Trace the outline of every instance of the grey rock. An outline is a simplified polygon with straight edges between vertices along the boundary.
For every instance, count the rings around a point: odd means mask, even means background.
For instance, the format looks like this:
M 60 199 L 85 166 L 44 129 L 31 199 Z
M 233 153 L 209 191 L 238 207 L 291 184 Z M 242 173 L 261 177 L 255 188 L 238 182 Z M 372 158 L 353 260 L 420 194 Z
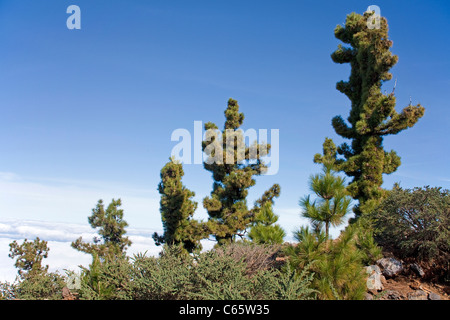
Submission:
M 373 298 L 372 294 L 368 293 L 365 293 L 364 300 L 373 300 Z
M 418 276 L 422 277 L 426 274 L 425 273 L 421 267 L 416 263 L 414 263 L 410 265 L 411 270 L 415 272 Z
M 428 299 L 431 300 L 441 300 L 441 296 L 440 295 L 433 292 L 432 292 L 428 295 Z
M 402 297 L 400 293 L 396 291 L 392 290 L 387 290 L 386 295 L 388 300 L 401 300 Z
M 370 265 L 372 266 L 365 267 L 367 275 L 368 273 L 369 275 L 366 282 L 367 290 L 372 293 L 376 294 L 379 291 L 383 290 L 383 285 L 381 280 L 382 274 L 381 275 L 381 270 L 378 266 L 374 265 Z
M 373 292 L 375 292 L 383 290 L 383 286 L 381 282 L 380 275 L 381 274 L 375 273 L 368 277 L 366 284 L 368 291 Z
M 427 293 L 421 290 L 418 290 L 408 293 L 408 300 L 428 300 L 428 296 Z
M 381 300 L 402 300 L 404 297 L 398 292 L 394 290 L 387 290 L 383 292 L 383 296 L 382 296 Z
M 389 277 L 393 277 L 400 273 L 403 269 L 403 267 L 402 262 L 394 258 L 383 258 L 379 260 L 378 259 L 377 264 L 381 266 L 383 270 L 382 272 L 384 276 Z
M 381 269 L 376 265 L 365 266 L 366 273 L 370 275 L 374 273 L 374 272 L 376 273 L 380 273 L 381 275 Z

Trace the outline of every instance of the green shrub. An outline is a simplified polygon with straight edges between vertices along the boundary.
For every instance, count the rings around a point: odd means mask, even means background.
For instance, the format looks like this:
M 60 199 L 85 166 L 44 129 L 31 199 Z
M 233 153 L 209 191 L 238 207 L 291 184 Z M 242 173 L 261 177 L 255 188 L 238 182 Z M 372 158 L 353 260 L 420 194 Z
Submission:
M 274 275 L 268 279 L 271 279 L 266 283 L 268 292 L 267 299 L 282 300 L 309 300 L 316 296 L 317 291 L 313 289 L 311 284 L 314 276 L 310 269 L 310 265 L 307 266 L 299 273 L 288 265 L 287 263 L 286 268 L 283 272 L 278 270 L 271 274 Z
M 192 257 L 181 254 L 177 249 L 166 247 L 160 257 L 147 257 L 143 255 L 135 255 L 132 274 L 132 298 L 137 299 L 162 299 L 229 300 L 262 299 L 266 300 L 275 299 L 305 299 L 310 297 L 313 291 L 309 289 L 311 278 L 307 269 L 299 275 L 295 270 L 286 273 L 274 268 L 267 257 L 273 256 L 273 252 L 266 246 L 260 246 L 244 244 L 234 244 L 205 252 Z
M 83 300 L 123 300 L 130 299 L 131 285 L 131 279 L 130 274 L 131 270 L 131 266 L 127 258 L 121 256 L 114 259 L 101 260 L 94 252 L 93 257 L 93 261 L 89 268 L 83 268 L 79 292 L 79 298 Z
M 33 273 L 28 276 L 26 276 L 15 286 L 14 291 L 14 295 L 16 299 L 31 300 L 58 300 L 62 299 L 62 289 L 65 285 L 65 277 L 57 273 L 43 272 L 41 273 Z
M 10 300 L 15 299 L 16 284 L 6 281 L 4 282 L 0 282 L 0 300 Z
M 239 300 L 308 299 L 312 297 L 314 292 L 311 288 L 312 275 L 307 266 L 300 273 L 292 269 L 280 270 L 275 260 L 275 256 L 279 250 L 279 246 L 259 245 L 248 243 L 235 243 L 194 255 L 188 255 L 179 247 L 165 245 L 159 256 L 155 257 L 138 254 L 129 260 L 124 258 L 102 260 L 95 256 L 89 268 L 84 268 L 81 275 L 81 282 L 78 294 L 80 299 L 93 300 L 116 300 L 120 299 L 151 300 Z
M 132 295 L 133 299 L 144 300 L 169 300 L 188 299 L 191 290 L 190 271 L 193 265 L 192 257 L 181 253 L 179 249 L 165 246 L 159 257 L 148 257 L 143 254 L 135 255 L 133 259 L 132 274 L 133 281 L 132 285 Z
M 252 281 L 252 278 L 246 275 L 246 265 L 243 260 L 237 261 L 230 256 L 222 255 L 217 252 L 212 250 L 204 253 L 197 257 L 195 267 L 192 268 L 191 279 L 194 290 L 190 294 L 191 297 L 205 300 L 234 300 L 257 299 L 265 293 L 260 292 L 262 288 L 258 285 L 258 281 Z M 258 277 L 259 273 L 253 276 Z
M 405 189 L 395 186 L 386 199 L 370 215 L 374 222 L 375 230 L 375 239 L 385 248 L 401 258 L 413 258 L 419 261 L 431 261 L 440 266 L 445 273 L 449 272 L 448 263 L 450 256 L 450 199 L 449 190 L 443 190 L 439 187 L 431 188 L 427 186 L 423 188 Z
M 42 240 L 38 237 L 32 241 L 25 240 L 20 245 L 16 240 L 9 244 L 10 250 L 9 257 L 16 260 L 14 265 L 18 270 L 18 276 L 14 284 L 6 283 L 2 285 L 1 294 L 1 298 L 10 299 L 39 300 L 53 300 L 62 298 L 62 289 L 65 285 L 65 277 L 57 273 L 52 273 L 48 272 L 49 265 L 42 265 L 43 259 L 48 257 L 49 250 L 47 241 Z

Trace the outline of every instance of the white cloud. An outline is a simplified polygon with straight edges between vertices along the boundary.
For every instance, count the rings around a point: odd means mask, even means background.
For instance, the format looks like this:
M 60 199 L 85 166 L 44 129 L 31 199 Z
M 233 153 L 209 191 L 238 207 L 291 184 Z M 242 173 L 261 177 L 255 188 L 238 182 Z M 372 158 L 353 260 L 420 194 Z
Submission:
M 19 243 L 23 242 L 25 238 L 29 240 L 33 240 L 37 237 L 48 242 L 49 252 L 49 256 L 43 263 L 49 265 L 49 271 L 58 271 L 64 274 L 64 269 L 79 271 L 78 265 L 82 265 L 86 267 L 91 263 L 91 256 L 80 252 L 74 249 L 70 246 L 71 242 L 82 236 L 85 241 L 91 241 L 96 234 L 95 230 L 88 225 L 43 221 L 2 219 L 0 222 L 0 281 L 14 281 L 18 271 L 14 268 L 14 260 L 8 257 L 9 251 L 9 244 L 15 240 Z M 155 231 L 160 232 L 162 230 L 147 229 L 127 228 L 126 236 L 130 238 L 132 244 L 126 253 L 130 256 L 139 252 L 143 253 L 146 252 L 148 256 L 156 255 L 160 252 L 161 248 L 156 246 L 151 236 Z

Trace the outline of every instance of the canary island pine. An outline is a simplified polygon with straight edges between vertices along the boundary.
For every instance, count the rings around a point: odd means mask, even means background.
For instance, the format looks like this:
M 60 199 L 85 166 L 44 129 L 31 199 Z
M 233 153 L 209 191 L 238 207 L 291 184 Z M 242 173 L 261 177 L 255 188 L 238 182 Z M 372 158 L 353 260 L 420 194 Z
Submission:
M 399 113 L 395 110 L 396 98 L 393 91 L 387 95 L 382 93 L 382 84 L 386 81 L 391 80 L 392 74 L 388 71 L 398 62 L 398 57 L 389 51 L 393 43 L 388 37 L 388 23 L 384 17 L 380 17 L 380 28 L 369 28 L 367 23 L 373 13 L 367 12 L 363 15 L 352 13 L 347 16 L 345 25 L 338 25 L 334 30 L 335 37 L 349 46 L 339 45 L 337 50 L 331 56 L 333 61 L 340 64 L 349 63 L 351 67 L 351 73 L 348 81 L 339 81 L 336 86 L 337 90 L 345 94 L 351 100 L 351 109 L 347 122 L 340 116 L 335 116 L 332 120 L 332 125 L 336 133 L 340 136 L 351 141 L 351 145 L 344 143 L 337 148 L 332 141 L 326 140 L 324 146 L 332 153 L 334 148 L 343 158 L 335 161 L 335 170 L 343 172 L 353 179 L 347 187 L 353 198 L 358 200 L 359 204 L 355 208 L 356 217 L 373 209 L 385 195 L 385 191 L 381 187 L 383 180 L 382 175 L 395 172 L 401 163 L 400 158 L 395 151 L 385 151 L 383 147 L 383 136 L 394 135 L 415 125 L 424 114 L 425 109 L 419 104 L 414 106 L 410 104 Z M 321 163 L 330 159 L 330 154 L 315 155 L 315 162 Z

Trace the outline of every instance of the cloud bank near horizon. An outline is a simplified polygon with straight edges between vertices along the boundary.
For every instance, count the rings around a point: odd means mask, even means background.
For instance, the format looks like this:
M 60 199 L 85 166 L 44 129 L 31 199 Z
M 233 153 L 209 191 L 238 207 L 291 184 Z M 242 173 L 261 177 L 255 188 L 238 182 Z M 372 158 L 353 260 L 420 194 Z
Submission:
M 8 257 L 9 251 L 9 244 L 15 240 L 21 243 L 26 239 L 33 240 L 37 237 L 48 242 L 48 246 L 50 250 L 48 258 L 44 260 L 44 264 L 49 265 L 49 271 L 58 271 L 64 275 L 64 269 L 80 272 L 79 264 L 86 267 L 91 263 L 91 256 L 73 249 L 70 244 L 75 240 L 81 236 L 85 242 L 91 242 L 97 234 L 88 224 L 84 225 L 72 223 L 50 222 L 46 221 L 24 220 L 0 219 L 0 281 L 6 281 L 13 282 L 17 274 L 17 270 L 14 266 L 14 261 Z M 155 256 L 160 252 L 161 247 L 156 246 L 151 236 L 155 231 L 161 233 L 163 230 L 147 229 L 127 228 L 126 236 L 132 241 L 132 245 L 127 249 L 127 255 L 131 257 L 137 253 L 145 253 L 149 256 Z

